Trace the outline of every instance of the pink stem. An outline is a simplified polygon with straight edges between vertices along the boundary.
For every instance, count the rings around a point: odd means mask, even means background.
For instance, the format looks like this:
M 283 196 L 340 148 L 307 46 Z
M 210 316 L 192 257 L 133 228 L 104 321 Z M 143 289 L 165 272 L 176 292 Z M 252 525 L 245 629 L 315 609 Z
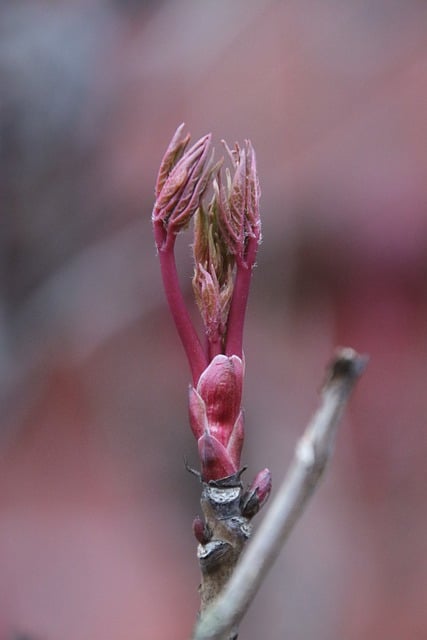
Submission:
M 245 260 L 241 258 L 236 258 L 237 266 L 236 276 L 227 325 L 227 335 L 225 349 L 225 355 L 230 356 L 234 354 L 242 359 L 243 343 L 243 331 L 247 304 L 253 268 L 259 241 L 257 237 L 249 238 Z
M 243 346 L 243 329 L 251 276 L 251 268 L 244 264 L 240 264 L 237 268 L 236 278 L 234 288 L 228 319 L 228 326 L 225 350 L 225 355 L 230 356 L 234 354 L 241 358 Z
M 159 258 L 163 283 L 166 296 L 173 319 L 188 359 L 192 375 L 194 385 L 196 385 L 201 374 L 208 365 L 208 360 L 192 322 L 185 303 L 180 286 L 173 249 L 176 237 L 172 234 L 166 234 L 161 221 L 154 224 L 154 233 L 159 254 Z

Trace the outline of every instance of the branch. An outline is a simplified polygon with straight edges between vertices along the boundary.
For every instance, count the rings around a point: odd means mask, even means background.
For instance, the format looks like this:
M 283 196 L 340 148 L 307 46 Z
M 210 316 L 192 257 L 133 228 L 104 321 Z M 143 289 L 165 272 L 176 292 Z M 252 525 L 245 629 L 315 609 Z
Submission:
M 350 348 L 343 348 L 338 351 L 329 369 L 329 376 L 323 390 L 321 404 L 297 445 L 291 466 L 275 498 L 268 509 L 259 529 L 250 542 L 237 567 L 221 594 L 199 619 L 194 631 L 193 640 L 224 640 L 229 637 L 230 629 L 235 629 L 243 617 L 268 572 L 314 491 L 333 452 L 338 422 L 356 381 L 362 373 L 367 363 L 367 357 L 358 354 Z

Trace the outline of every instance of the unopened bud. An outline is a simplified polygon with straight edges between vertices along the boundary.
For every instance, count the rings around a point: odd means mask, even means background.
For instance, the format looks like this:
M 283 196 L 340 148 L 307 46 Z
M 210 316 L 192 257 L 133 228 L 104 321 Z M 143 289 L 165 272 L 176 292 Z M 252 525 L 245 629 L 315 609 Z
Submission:
M 209 272 L 203 267 L 201 263 L 195 264 L 195 271 L 193 279 L 193 288 L 198 306 L 204 323 L 207 337 L 210 341 L 222 335 L 223 329 L 221 326 L 221 301 L 219 288 L 219 284 L 214 271 Z
M 218 203 L 218 217 L 224 233 L 224 237 L 231 252 L 235 255 L 237 260 L 246 261 L 248 245 L 250 238 L 258 244 L 260 240 L 261 230 L 259 207 L 260 190 L 256 166 L 255 152 L 250 141 L 245 141 L 245 145 L 242 149 L 236 144 L 233 151 L 224 143 L 232 161 L 234 169 L 233 178 L 228 170 L 226 177 L 226 185 L 222 184 L 220 176 L 218 176 L 218 184 L 214 186 Z M 250 256 L 251 264 L 247 267 L 252 267 L 255 257 L 254 250 Z
M 249 518 L 252 518 L 266 502 L 270 494 L 272 485 L 271 473 L 268 469 L 264 469 L 258 473 L 251 485 L 243 497 L 242 503 L 242 514 Z
M 194 535 L 198 542 L 203 545 L 207 544 L 211 538 L 211 534 L 207 526 L 203 520 L 200 516 L 196 516 L 193 522 L 192 526 Z
M 211 137 L 209 133 L 198 141 L 187 151 L 184 151 L 188 143 L 189 137 L 180 140 L 181 131 L 179 128 L 168 149 L 162 162 L 157 182 L 157 196 L 152 216 L 154 225 L 162 224 L 167 231 L 175 234 L 188 224 L 200 204 L 201 199 L 206 189 L 212 170 L 212 158 L 208 160 Z
M 182 132 L 185 125 L 182 123 L 177 129 L 169 145 L 161 162 L 157 179 L 155 190 L 156 199 L 158 198 L 165 182 L 172 169 L 177 163 L 182 156 L 190 140 L 190 133 L 182 137 Z
M 218 223 L 217 211 L 218 207 L 215 196 L 206 209 L 202 205 L 198 210 L 194 219 L 194 240 L 193 249 L 195 270 L 193 280 L 193 288 L 198 306 L 204 322 L 207 337 L 211 344 L 216 343 L 221 352 L 226 333 L 226 326 L 234 283 L 233 270 L 235 261 L 233 256 L 228 249 L 223 237 L 221 228 Z
M 226 446 L 236 421 L 240 412 L 244 370 L 243 361 L 235 355 L 228 357 L 219 353 L 211 362 L 200 377 L 197 386 L 197 390 L 205 404 L 208 423 L 210 432 Z

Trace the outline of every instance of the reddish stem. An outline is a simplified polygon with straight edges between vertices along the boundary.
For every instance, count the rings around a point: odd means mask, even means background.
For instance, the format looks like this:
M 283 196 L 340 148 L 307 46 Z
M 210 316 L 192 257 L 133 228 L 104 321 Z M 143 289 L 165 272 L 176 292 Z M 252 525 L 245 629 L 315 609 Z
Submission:
M 175 235 L 166 233 L 161 220 L 154 224 L 154 232 L 159 258 L 163 283 L 166 296 L 171 313 L 189 362 L 194 385 L 196 385 L 201 374 L 208 365 L 208 360 L 192 322 L 185 303 L 180 286 L 174 254 Z
M 230 356 L 234 354 L 241 358 L 243 349 L 243 331 L 247 304 L 253 268 L 259 241 L 258 236 L 249 238 L 245 259 L 236 257 L 236 262 L 237 266 L 235 283 L 227 323 L 227 335 L 225 349 L 225 355 Z

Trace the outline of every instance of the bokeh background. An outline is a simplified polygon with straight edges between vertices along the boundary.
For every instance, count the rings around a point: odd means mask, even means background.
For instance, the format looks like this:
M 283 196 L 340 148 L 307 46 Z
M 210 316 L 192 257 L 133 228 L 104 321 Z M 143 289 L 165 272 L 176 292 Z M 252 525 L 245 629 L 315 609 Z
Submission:
M 194 138 L 212 130 L 216 146 L 250 137 L 256 149 L 262 190 L 263 236 L 248 314 L 245 341 L 247 376 L 245 395 L 247 434 L 244 456 L 248 477 L 268 465 L 277 486 L 284 474 L 297 439 L 317 403 L 324 369 L 336 345 L 348 345 L 371 355 L 370 365 L 350 404 L 327 477 L 265 583 L 241 628 L 241 639 L 278 638 L 329 640 L 426 640 L 427 629 L 427 4 L 419 0 L 301 0 L 63 1 L 13 0 L 0 3 L 0 239 L 1 273 L 0 328 L 0 640 L 158 640 L 188 638 L 197 608 L 198 571 L 190 523 L 198 510 L 199 486 L 184 468 L 184 457 L 196 467 L 195 445 L 187 425 L 186 393 L 190 373 L 165 305 L 151 231 L 153 188 L 160 158 L 176 126 L 185 120 Z M 190 297 L 190 236 L 185 236 L 178 250 L 183 283 Z

